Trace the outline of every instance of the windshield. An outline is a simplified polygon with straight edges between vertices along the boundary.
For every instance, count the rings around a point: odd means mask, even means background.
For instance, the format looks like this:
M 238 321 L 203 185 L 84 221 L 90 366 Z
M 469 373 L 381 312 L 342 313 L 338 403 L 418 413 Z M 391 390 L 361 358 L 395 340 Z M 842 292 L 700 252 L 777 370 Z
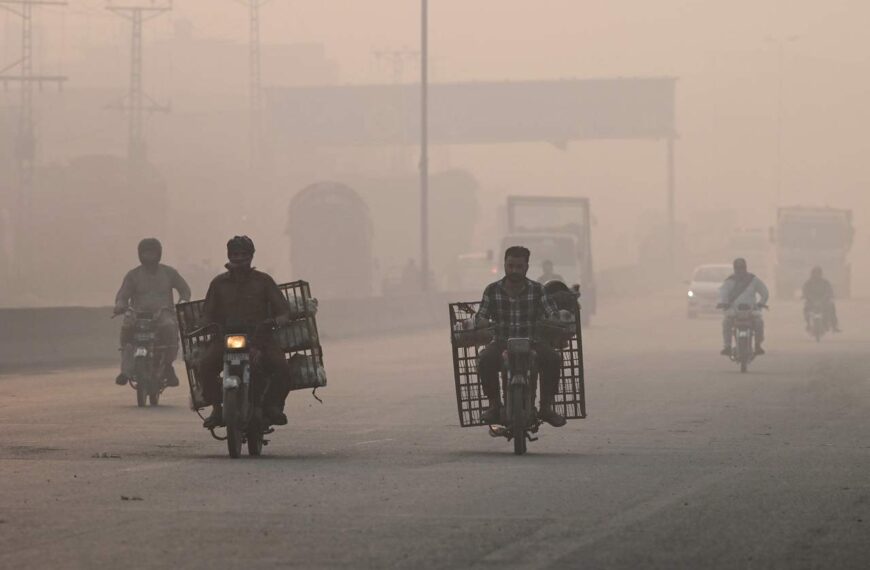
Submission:
M 693 277 L 693 281 L 700 282 L 706 282 L 721 283 L 733 273 L 731 266 L 711 266 L 709 267 L 700 267 L 696 269 Z
M 838 221 L 809 220 L 800 222 L 794 221 L 783 224 L 781 231 L 780 240 L 785 247 L 825 249 L 830 248 L 840 248 L 848 245 L 850 237 L 848 227 Z
M 503 251 L 509 247 L 519 245 L 528 248 L 531 252 L 530 266 L 538 266 L 547 259 L 557 265 L 575 265 L 579 261 L 574 241 L 571 237 L 545 236 L 522 236 L 518 235 L 505 238 L 503 242 Z

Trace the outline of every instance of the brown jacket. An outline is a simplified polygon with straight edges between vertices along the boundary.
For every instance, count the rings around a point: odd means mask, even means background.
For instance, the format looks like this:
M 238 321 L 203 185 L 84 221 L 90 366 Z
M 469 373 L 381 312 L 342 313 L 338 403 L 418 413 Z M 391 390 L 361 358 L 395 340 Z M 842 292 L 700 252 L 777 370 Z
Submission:
M 209 287 L 204 303 L 202 324 L 217 324 L 223 327 L 252 327 L 270 318 L 274 318 L 280 324 L 288 320 L 290 309 L 288 302 L 271 276 L 252 268 L 250 270 L 228 271 L 214 278 Z

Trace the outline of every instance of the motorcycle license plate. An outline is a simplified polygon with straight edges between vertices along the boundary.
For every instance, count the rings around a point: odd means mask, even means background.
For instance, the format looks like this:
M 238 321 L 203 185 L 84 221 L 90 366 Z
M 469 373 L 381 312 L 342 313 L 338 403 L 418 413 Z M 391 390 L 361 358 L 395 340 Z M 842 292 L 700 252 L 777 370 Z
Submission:
M 745 338 L 749 336 L 749 331 L 741 330 L 742 331 L 738 331 L 737 336 L 740 338 Z
M 135 351 L 135 356 L 138 357 L 142 357 L 147 356 L 148 352 L 147 348 L 143 347 L 137 347 Z

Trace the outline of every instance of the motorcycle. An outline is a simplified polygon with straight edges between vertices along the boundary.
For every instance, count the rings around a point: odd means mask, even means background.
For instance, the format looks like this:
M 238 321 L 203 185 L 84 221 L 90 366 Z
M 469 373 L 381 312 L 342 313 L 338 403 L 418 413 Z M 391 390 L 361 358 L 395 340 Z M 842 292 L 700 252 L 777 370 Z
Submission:
M 507 347 L 502 354 L 502 369 L 501 376 L 504 399 L 498 426 L 490 426 L 490 435 L 494 437 L 505 437 L 509 441 L 513 440 L 515 455 L 524 455 L 527 450 L 527 441 L 538 441 L 533 435 L 537 433 L 542 422 L 538 417 L 534 405 L 539 372 L 536 365 L 536 355 L 530 338 L 512 338 L 507 340 Z
M 166 347 L 157 345 L 157 330 L 158 318 L 161 311 L 155 313 L 139 311 L 135 311 L 131 309 L 128 313 L 133 315 L 134 319 L 132 342 L 127 344 L 123 349 L 132 351 L 134 362 L 133 374 L 129 381 L 129 385 L 136 391 L 137 406 L 144 407 L 148 402 L 152 406 L 158 406 L 160 396 L 166 387 L 166 373 L 167 362 Z
M 224 335 L 224 361 L 222 378 L 223 404 L 223 420 L 226 427 L 226 438 L 229 456 L 234 459 L 240 457 L 243 443 L 247 445 L 247 451 L 250 456 L 258 456 L 262 454 L 263 446 L 269 444 L 264 436 L 274 432 L 263 412 L 263 399 L 269 388 L 270 376 L 262 372 L 255 362 L 255 353 L 250 341 L 260 329 L 253 334 L 243 333 L 228 333 Z
M 759 305 L 754 308 L 748 304 L 739 304 L 733 319 L 732 331 L 732 335 L 734 350 L 731 351 L 730 359 L 739 364 L 741 373 L 746 373 L 748 370 L 748 365 L 755 359 L 755 342 L 754 310 L 758 309 L 767 308 L 766 305 Z
M 828 324 L 822 305 L 817 302 L 815 303 L 810 303 L 808 308 L 807 315 L 808 322 L 807 325 L 807 330 L 816 341 L 816 342 L 820 342 L 821 338 L 830 330 Z

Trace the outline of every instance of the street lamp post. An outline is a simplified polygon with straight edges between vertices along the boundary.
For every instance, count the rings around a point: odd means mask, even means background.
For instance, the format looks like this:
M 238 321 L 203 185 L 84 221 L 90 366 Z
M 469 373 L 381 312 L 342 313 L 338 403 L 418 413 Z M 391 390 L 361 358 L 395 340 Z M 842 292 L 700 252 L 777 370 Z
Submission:
M 421 0 L 421 142 L 421 152 L 419 168 L 420 176 L 420 261 L 421 286 L 424 292 L 429 290 L 429 217 L 428 208 L 429 174 L 428 141 L 428 0 Z

